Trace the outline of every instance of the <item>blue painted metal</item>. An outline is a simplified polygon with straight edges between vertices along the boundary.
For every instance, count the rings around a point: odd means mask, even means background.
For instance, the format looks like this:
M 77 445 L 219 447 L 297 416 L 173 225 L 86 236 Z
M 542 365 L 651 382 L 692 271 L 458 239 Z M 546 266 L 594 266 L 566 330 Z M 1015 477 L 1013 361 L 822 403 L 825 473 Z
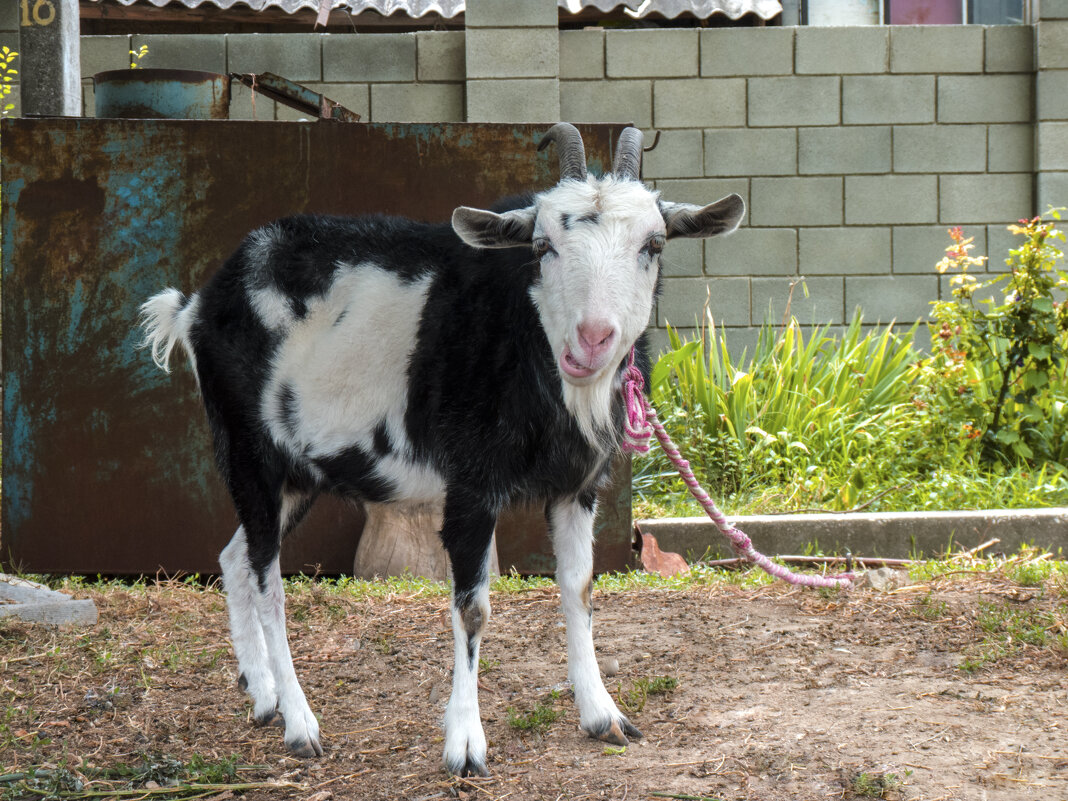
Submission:
M 230 99 L 230 76 L 215 73 L 190 70 L 138 69 L 103 71 L 93 76 L 95 112 L 97 118 L 184 119 L 228 119 Z
M 534 149 L 545 126 L 449 124 L 418 125 L 75 119 L 3 119 L 0 124 L 3 141 L 3 420 L 4 424 L 2 562 L 32 571 L 120 574 L 189 571 L 216 573 L 218 551 L 237 524 L 232 506 L 213 465 L 210 436 L 192 374 L 181 358 L 171 376 L 158 371 L 139 345 L 138 307 L 164 286 L 197 289 L 253 227 L 291 213 L 397 213 L 428 220 L 446 220 L 456 205 L 486 206 L 504 194 L 550 186 L 556 178 L 555 156 Z M 322 500 L 282 551 L 286 571 L 350 572 L 363 514 L 342 502 Z M 549 548 L 544 529 L 514 515 L 502 521 L 498 534 L 500 563 L 529 573 L 547 569 Z M 619 569 L 630 559 L 629 485 L 616 484 L 616 494 L 601 507 L 616 514 L 616 523 L 600 529 L 597 569 Z M 594 169 L 610 163 L 610 145 L 620 126 L 581 126 Z

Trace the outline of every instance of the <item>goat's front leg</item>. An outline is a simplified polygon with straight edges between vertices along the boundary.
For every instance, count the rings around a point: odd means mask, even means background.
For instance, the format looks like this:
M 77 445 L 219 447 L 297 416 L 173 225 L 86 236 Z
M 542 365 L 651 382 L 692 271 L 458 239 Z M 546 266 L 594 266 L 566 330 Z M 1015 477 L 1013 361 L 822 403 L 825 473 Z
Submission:
M 637 739 L 643 735 L 618 709 L 603 684 L 598 667 L 592 635 L 593 591 L 592 551 L 595 498 L 572 499 L 555 503 L 548 508 L 548 522 L 557 562 L 557 576 L 566 623 L 568 652 L 568 672 L 579 711 L 581 728 L 592 737 L 618 745 L 626 745 L 629 737 Z
M 450 490 L 445 501 L 441 537 L 449 556 L 453 576 L 452 607 L 452 623 L 454 638 L 454 666 L 452 691 L 444 719 L 445 736 L 444 763 L 450 773 L 460 776 L 488 776 L 485 735 L 481 724 L 477 693 L 480 641 L 490 613 L 489 596 L 489 555 L 496 516 L 477 501 Z

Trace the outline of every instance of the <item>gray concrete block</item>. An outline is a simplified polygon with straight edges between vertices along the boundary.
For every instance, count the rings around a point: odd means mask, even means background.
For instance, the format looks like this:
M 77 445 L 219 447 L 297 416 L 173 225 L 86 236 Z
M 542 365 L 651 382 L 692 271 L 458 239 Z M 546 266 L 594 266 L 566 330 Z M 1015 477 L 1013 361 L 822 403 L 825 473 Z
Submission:
M 21 116 L 21 103 L 20 90 L 18 85 L 13 85 L 8 94 L 0 98 L 0 111 L 5 112 L 8 116 L 15 117 Z M 84 81 L 83 83 L 83 96 L 84 94 Z M 84 98 L 83 100 L 83 108 L 84 110 Z M 83 110 L 83 115 L 88 116 L 92 115 L 85 115 Z
M 464 85 L 460 83 L 439 83 L 435 84 L 372 84 L 371 89 L 371 117 L 374 122 L 464 122 Z
M 986 226 L 986 239 L 987 245 L 984 252 L 988 257 L 986 264 L 986 270 L 990 273 L 1001 273 L 1006 272 L 1010 269 L 1007 263 L 1010 250 L 1018 249 L 1023 242 L 1023 237 L 1013 234 L 1004 223 Z M 970 230 L 966 230 L 966 234 L 970 235 Z
M 592 30 L 561 31 L 559 35 L 559 66 L 561 79 L 602 79 L 605 74 L 605 32 L 601 28 Z
M 878 73 L 887 72 L 889 64 L 889 28 L 884 26 L 846 27 L 805 27 L 797 28 L 796 49 L 796 73 L 801 74 L 825 74 L 836 75 Z
M 736 128 L 714 128 L 704 131 L 705 171 L 709 176 L 794 175 L 797 171 L 797 130 L 793 128 L 742 129 Z
M 336 34 L 324 36 L 322 47 L 323 73 L 325 81 L 396 82 L 414 81 L 416 77 L 416 35 L 412 33 L 394 34 Z
M 704 275 L 703 241 L 699 239 L 681 238 L 674 238 L 667 245 L 661 257 L 661 264 L 663 275 L 667 277 L 695 277 Z
M 323 40 L 331 37 L 315 34 L 280 33 L 276 34 L 227 34 L 227 46 L 228 52 L 227 69 L 231 72 L 250 73 L 271 72 L 295 81 L 322 80 Z M 328 78 L 328 80 L 361 80 L 360 75 L 346 74 L 339 78 Z M 344 36 L 353 39 L 357 36 Z
M 259 93 L 255 93 L 248 87 L 237 81 L 232 81 L 231 86 L 230 119 L 237 120 L 252 120 L 269 121 L 275 119 L 275 102 Z
M 789 27 L 763 27 L 757 28 L 725 27 L 701 30 L 700 39 L 700 71 L 703 76 L 792 75 L 794 60 L 794 29 Z
M 659 128 L 742 126 L 746 125 L 746 81 L 740 79 L 696 79 L 658 80 L 654 82 L 654 125 Z
M 950 172 L 985 172 L 987 161 L 987 128 L 983 125 L 924 125 L 920 126 L 895 126 L 894 131 L 893 151 L 894 155 L 893 166 L 895 172 L 945 173 Z
M 746 228 L 739 229 L 728 236 L 715 237 L 704 241 L 706 270 L 711 275 L 749 276 L 754 275 L 796 275 L 798 262 L 797 247 L 797 230 L 792 228 Z
M 142 45 L 149 47 L 147 55 L 138 62 L 141 68 L 157 68 L 199 70 L 220 73 L 227 72 L 226 39 L 225 35 L 199 34 L 187 34 L 183 35 L 133 35 L 130 49 L 138 51 Z
M 1054 21 L 1040 21 L 1037 25 L 1035 62 L 1038 70 L 1051 69 L 1063 69 L 1068 68 L 1068 20 L 1056 20 Z
M 492 29 L 473 29 L 466 32 L 466 69 L 468 79 L 477 78 L 555 78 L 559 73 L 559 33 L 554 29 Z
M 1039 120 L 1061 120 L 1068 119 L 1068 69 L 1063 70 L 1041 70 L 1036 75 L 1036 115 Z
M 797 277 L 793 278 L 752 278 L 752 308 L 753 324 L 758 326 L 764 323 L 780 324 L 788 314 L 804 325 L 836 324 L 843 322 L 843 279 L 839 277 Z
M 841 224 L 843 217 L 843 198 L 842 179 L 838 177 L 790 177 L 786 178 L 752 178 L 751 185 L 750 223 L 755 226 L 824 226 Z
M 612 122 L 633 124 L 640 128 L 652 128 L 652 81 L 561 81 L 559 85 L 561 118 L 574 123 Z
M 31 622 L 38 622 L 54 625 L 94 625 L 98 619 L 98 613 L 93 600 L 76 600 L 65 594 L 53 591 L 43 585 L 13 576 L 0 574 L 0 598 L 6 602 L 0 604 L 0 617 L 14 617 Z
M 129 53 L 131 37 L 124 35 L 111 35 L 107 36 L 81 36 L 80 41 L 80 66 L 82 78 L 90 78 L 95 74 L 103 71 L 124 69 L 129 68 L 131 57 Z M 16 61 L 16 67 L 20 66 Z
M 82 94 L 83 116 L 88 117 L 95 117 L 95 92 L 92 80 L 82 80 Z M 21 104 L 19 104 L 19 110 L 10 112 L 15 116 L 21 116 Z
M 936 104 L 936 85 L 934 76 L 905 76 L 888 75 L 884 76 L 847 76 L 843 78 L 842 95 L 842 120 L 845 125 L 857 125 L 899 123 L 925 123 L 934 121 Z
M 945 255 L 946 251 L 953 243 L 948 233 L 948 225 L 936 226 L 894 226 L 892 240 L 893 248 L 893 273 L 898 274 L 907 274 L 936 275 L 935 266 Z M 975 246 L 971 253 L 975 256 L 986 255 L 986 226 L 964 226 L 964 236 L 975 238 Z
M 689 203 L 701 206 L 708 205 L 732 193 L 740 195 L 749 207 L 749 180 L 742 178 L 729 178 L 727 179 L 689 179 L 685 180 L 661 179 L 653 181 L 654 188 L 660 192 L 663 199 L 670 202 Z
M 850 276 L 845 279 L 845 306 L 847 318 L 851 318 L 857 306 L 862 309 L 864 320 L 869 323 L 889 323 L 894 320 L 905 326 L 929 317 L 931 301 L 938 299 L 938 275 L 869 276 Z
M 792 76 L 788 77 L 756 78 L 749 79 L 748 116 L 749 125 L 756 127 L 769 126 L 835 125 L 840 122 L 840 77 Z
M 606 33 L 606 74 L 613 78 L 667 77 L 689 77 L 698 75 L 698 31 L 694 29 L 644 29 L 640 30 L 611 30 Z
M 835 227 L 831 228 L 800 228 L 799 271 L 804 276 L 855 274 L 870 274 L 891 273 L 891 239 L 889 227 Z
M 847 225 L 927 223 L 937 220 L 938 189 L 936 175 L 882 175 L 878 176 L 845 176 L 845 219 Z
M 985 28 L 985 68 L 987 72 L 1032 72 L 1034 68 L 1034 29 L 1029 25 L 998 25 Z
M 421 31 L 416 33 L 417 67 L 418 80 L 422 82 L 431 81 L 464 81 L 466 77 L 466 54 L 465 33 L 461 31 Z
M 1036 143 L 1036 171 L 1063 171 L 1068 170 L 1068 122 L 1041 122 L 1037 124 Z
M 913 26 L 892 26 L 890 40 L 890 70 L 896 73 L 967 73 L 982 72 L 984 64 L 984 32 L 981 26 L 947 25 L 917 25 Z
M 970 223 L 1010 223 L 1022 217 L 1031 217 L 1033 183 L 1031 173 L 1004 173 L 1000 174 L 960 175 L 944 175 L 939 177 L 939 221 L 951 225 Z
M 711 310 L 717 325 L 750 325 L 749 278 L 666 278 L 664 282 L 664 291 L 658 303 L 658 326 L 695 326 L 703 321 L 702 311 L 706 302 L 711 297 Z
M 811 174 L 883 173 L 891 170 L 891 130 L 889 126 L 850 126 L 846 127 L 824 127 L 802 128 L 798 130 L 798 164 L 800 174 Z
M 0 31 L 9 31 L 18 32 L 20 24 L 20 13 L 19 4 L 12 2 L 0 4 Z
M 1026 74 L 1004 74 L 997 75 L 939 76 L 938 81 L 938 121 L 943 123 L 964 122 L 987 123 L 1030 122 L 1033 114 L 1032 77 Z
M 1037 175 L 1037 210 L 1045 212 L 1049 206 L 1062 207 L 1068 206 L 1068 172 L 1048 172 Z
M 1068 19 L 1068 0 L 1042 0 L 1036 12 L 1036 16 L 1043 20 L 1050 19 Z
M 1025 124 L 1007 124 L 1003 125 L 989 125 L 988 130 L 988 172 L 1029 172 L 1034 170 L 1034 132 L 1032 126 Z
M 558 8 L 555 0 L 467 0 L 464 18 L 466 28 L 489 27 L 549 27 L 556 28 L 558 24 Z
M 304 85 L 313 90 L 322 94 L 331 100 L 340 104 L 351 111 L 361 115 L 362 120 L 369 121 L 371 113 L 369 85 L 357 83 L 331 83 L 309 82 Z
M 642 176 L 647 179 L 666 178 L 687 178 L 703 176 L 703 143 L 701 130 L 693 129 L 689 130 L 663 131 L 659 145 L 655 149 L 645 154 L 643 161 Z M 646 141 L 653 141 L 650 135 Z
M 560 95 L 559 82 L 554 79 L 515 79 L 511 80 L 469 80 L 466 87 L 467 122 L 555 122 L 560 120 Z

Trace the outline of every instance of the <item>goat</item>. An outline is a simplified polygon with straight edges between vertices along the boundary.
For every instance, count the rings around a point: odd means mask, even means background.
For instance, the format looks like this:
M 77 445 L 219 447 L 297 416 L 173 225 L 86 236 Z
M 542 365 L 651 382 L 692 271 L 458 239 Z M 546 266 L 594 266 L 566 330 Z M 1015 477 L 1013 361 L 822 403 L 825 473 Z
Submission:
M 569 671 L 583 731 L 618 746 L 642 735 L 616 706 L 600 679 L 592 636 L 592 529 L 597 493 L 622 436 L 621 372 L 635 345 L 640 366 L 648 370 L 643 333 L 652 309 L 666 239 L 733 232 L 745 211 L 737 194 L 704 207 L 663 201 L 638 180 L 642 146 L 641 131 L 627 127 L 619 137 L 611 175 L 588 177 L 582 139 L 574 126 L 559 122 L 538 145 L 557 144 L 561 178 L 551 190 L 492 211 L 458 207 L 449 226 L 385 217 L 294 216 L 254 230 L 207 284 L 190 297 L 169 288 L 142 304 L 142 325 L 155 362 L 167 372 L 173 347 L 182 344 L 194 368 L 214 439 L 215 454 L 241 523 L 220 558 L 241 687 L 251 696 L 257 723 L 284 722 L 286 747 L 297 757 L 321 755 L 319 727 L 296 677 L 287 641 L 279 546 L 322 491 L 370 502 L 444 500 L 441 538 L 453 572 L 451 607 L 455 665 L 445 717 L 444 767 L 455 775 L 489 775 L 477 697 L 478 649 L 490 613 L 487 560 L 496 518 L 503 506 L 519 499 L 545 504 L 566 623 Z

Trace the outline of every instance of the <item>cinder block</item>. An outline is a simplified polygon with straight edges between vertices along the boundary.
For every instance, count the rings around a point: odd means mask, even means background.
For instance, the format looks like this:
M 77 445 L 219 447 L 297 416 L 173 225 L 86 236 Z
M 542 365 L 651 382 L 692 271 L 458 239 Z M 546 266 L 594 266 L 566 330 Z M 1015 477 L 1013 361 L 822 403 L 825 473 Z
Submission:
M 797 28 L 796 51 L 796 73 L 801 74 L 826 74 L 835 75 L 881 73 L 888 71 L 889 57 L 889 28 L 882 26 L 848 27 L 805 27 Z
M 416 75 L 416 35 L 412 33 L 395 34 L 336 34 L 323 36 L 322 55 L 324 79 L 328 81 L 395 82 L 415 81 Z
M 560 120 L 560 95 L 559 82 L 554 79 L 515 79 L 511 80 L 469 80 L 466 86 L 467 122 L 555 122 Z
M 18 31 L 20 26 L 20 13 L 19 4 L 15 2 L 0 3 L 0 31 Z
M 95 90 L 92 80 L 83 80 L 82 83 L 83 116 L 88 117 L 95 117 Z M 13 116 L 21 116 L 21 110 L 20 106 L 18 112 L 12 111 Z
M 666 131 L 662 133 L 660 142 L 655 149 L 644 155 L 642 175 L 647 179 L 664 178 L 685 178 L 703 176 L 703 155 L 702 132 L 696 129 L 684 130 Z M 652 136 L 647 134 L 647 141 L 652 142 Z
M 702 310 L 708 298 L 712 298 L 711 309 L 717 325 L 750 325 L 750 291 L 749 278 L 669 278 L 664 280 L 664 289 L 658 303 L 658 326 L 691 326 L 699 324 L 703 319 Z
M 134 35 L 129 49 L 138 51 L 143 44 L 148 47 L 148 54 L 138 62 L 140 67 L 149 68 L 200 70 L 225 74 L 227 68 L 226 39 L 225 35 L 197 34 L 185 34 L 181 35 Z
M 799 266 L 800 273 L 806 276 L 836 274 L 870 274 L 889 273 L 891 269 L 891 239 L 889 227 L 836 227 L 832 228 L 804 228 L 800 229 Z
M 665 201 L 692 204 L 703 206 L 714 202 L 733 193 L 742 197 L 748 209 L 749 201 L 749 181 L 743 178 L 707 179 L 682 180 L 662 179 L 652 182 Z
M 949 227 L 945 225 L 937 226 L 895 226 L 893 230 L 893 273 L 898 274 L 918 274 L 930 276 L 936 274 L 935 266 L 945 255 L 946 249 L 953 244 L 948 232 Z M 986 226 L 979 226 L 965 226 L 963 230 L 965 237 L 975 237 L 974 248 L 970 253 L 974 256 L 986 255 Z
M 1068 119 L 1068 70 L 1042 70 L 1036 73 L 1036 115 L 1039 120 L 1059 120 Z
M 838 124 L 840 119 L 840 90 L 838 77 L 793 76 L 791 77 L 753 78 L 749 80 L 748 119 L 751 126 L 778 126 L 831 125 Z
M 1029 25 L 998 25 L 985 28 L 985 68 L 987 72 L 1032 72 L 1034 68 L 1034 29 Z
M 938 188 L 936 175 L 881 175 L 877 176 L 845 176 L 845 219 L 847 225 L 929 223 L 937 220 L 937 208 Z
M 792 175 L 797 173 L 797 130 L 792 128 L 743 129 L 735 128 L 715 128 L 704 131 L 705 173 L 711 176 Z
M 938 276 L 933 274 L 929 276 L 914 275 L 885 277 L 853 276 L 845 278 L 845 305 L 847 317 L 851 317 L 857 307 L 862 308 L 864 320 L 869 323 L 889 323 L 894 320 L 906 327 L 917 320 L 928 319 L 930 312 L 930 302 L 938 298 Z
M 464 17 L 465 28 L 490 27 L 549 27 L 556 28 L 558 24 L 558 8 L 555 0 L 467 0 Z
M 759 28 L 725 27 L 701 30 L 700 39 L 700 63 L 702 76 L 790 75 L 793 71 L 794 55 L 794 29 L 787 27 L 763 27 Z
M 988 125 L 988 172 L 1029 172 L 1034 170 L 1034 130 L 1031 125 L 1023 124 Z
M 941 76 L 938 80 L 938 121 L 943 123 L 962 122 L 993 123 L 1028 122 L 1032 120 L 1033 108 L 1031 76 L 1026 74 L 1004 74 L 996 75 Z
M 559 33 L 554 29 L 473 29 L 466 32 L 466 67 L 468 79 L 477 78 L 555 78 L 559 70 Z
M 694 29 L 642 29 L 637 30 L 607 31 L 606 36 L 606 71 L 608 76 L 614 78 L 662 77 L 689 77 L 698 75 L 698 31 Z
M 231 72 L 250 73 L 271 72 L 295 81 L 322 80 L 322 56 L 323 40 L 333 38 L 357 39 L 357 36 L 332 37 L 316 34 L 281 33 L 277 34 L 227 34 L 228 59 L 226 68 Z M 361 76 L 354 75 L 346 71 L 345 75 L 327 80 L 362 80 Z
M 10 31 L 6 31 L 0 30 L 0 47 L 7 47 L 11 50 L 19 53 L 20 57 L 16 59 L 13 66 L 19 70 L 21 55 L 20 38 L 18 30 Z M 20 80 L 19 76 L 15 76 L 14 82 Z M 79 46 L 81 49 L 81 42 Z
M 1009 250 L 1018 249 L 1023 242 L 1023 237 L 1011 233 L 1005 224 L 998 224 L 986 226 L 987 245 L 986 252 L 987 257 L 986 270 L 991 273 L 1001 273 L 1006 272 L 1010 269 L 1006 262 L 1009 258 Z
M 890 70 L 896 73 L 974 73 L 983 71 L 984 33 L 982 26 L 946 25 L 891 26 L 890 45 Z
M 559 35 L 559 66 L 561 79 L 602 79 L 605 74 L 605 35 L 602 29 L 592 30 L 561 31 Z
M 372 120 L 376 122 L 464 122 L 464 85 L 459 83 L 440 83 L 436 84 L 375 84 L 371 86 Z
M 231 98 L 229 115 L 231 120 L 253 120 L 268 121 L 276 119 L 275 102 L 261 94 L 252 92 L 250 88 L 237 81 L 231 81 Z
M 751 198 L 750 219 L 753 226 L 814 226 L 841 225 L 843 217 L 843 200 L 842 179 L 838 177 L 793 177 L 789 178 L 753 178 L 751 182 Z
M 703 241 L 699 239 L 683 238 L 675 238 L 668 243 L 661 257 L 661 265 L 664 277 L 685 277 L 700 276 L 704 275 Z
M 686 127 L 741 126 L 746 124 L 746 83 L 744 79 L 682 79 L 678 80 L 657 80 L 654 84 L 654 124 L 658 127 L 673 128 Z
M 90 78 L 98 72 L 130 68 L 130 41 L 131 37 L 122 35 L 112 36 L 83 36 L 80 40 L 80 66 L 82 78 Z M 20 66 L 16 61 L 16 67 Z
M 934 122 L 936 87 L 934 76 L 888 76 L 847 76 L 843 78 L 842 101 L 842 117 L 845 125 Z
M 1056 208 L 1068 206 L 1068 172 L 1044 172 L 1037 175 L 1037 210 L 1044 212 L 1051 206 Z
M 1035 64 L 1039 70 L 1050 69 L 1063 69 L 1068 68 L 1068 20 L 1057 20 L 1055 21 L 1041 21 L 1037 24 Z
M 894 172 L 914 172 L 935 173 L 958 172 L 982 172 L 986 170 L 987 154 L 987 127 L 982 125 L 926 125 L 922 126 L 894 126 Z
M 791 278 L 752 278 L 752 310 L 753 324 L 758 326 L 765 322 L 779 325 L 787 314 L 796 318 L 799 323 L 815 325 L 836 324 L 843 322 L 843 279 L 839 277 L 802 277 Z
M 640 128 L 652 128 L 652 81 L 602 81 L 560 81 L 560 110 L 562 118 L 573 123 L 614 122 L 633 124 Z
M 461 31 L 421 31 L 416 33 L 417 65 L 417 73 L 419 81 L 464 81 L 466 77 L 466 40 L 465 33 Z
M 1068 19 L 1068 0 L 1042 0 L 1037 10 L 1037 14 L 1042 20 L 1053 19 Z
M 949 224 L 976 223 L 1008 223 L 1031 215 L 1033 183 L 1031 174 L 1005 173 L 1001 174 L 960 175 L 945 175 L 939 177 L 939 221 Z
M 369 86 L 367 84 L 351 83 L 338 84 L 316 83 L 309 83 L 305 84 L 308 88 L 321 93 L 331 100 L 339 103 L 346 108 L 361 115 L 363 121 L 370 120 L 371 111 Z
M 741 276 L 762 275 L 796 275 L 798 264 L 797 230 L 792 228 L 756 228 L 744 227 L 727 236 L 716 237 L 705 240 L 705 258 L 708 274 Z
M 1036 144 L 1037 148 L 1036 171 L 1061 171 L 1068 170 L 1068 122 L 1041 122 L 1037 126 Z
M 889 126 L 858 126 L 854 127 L 819 127 L 798 129 L 798 140 L 799 171 L 803 174 L 883 173 L 891 170 L 891 130 Z

